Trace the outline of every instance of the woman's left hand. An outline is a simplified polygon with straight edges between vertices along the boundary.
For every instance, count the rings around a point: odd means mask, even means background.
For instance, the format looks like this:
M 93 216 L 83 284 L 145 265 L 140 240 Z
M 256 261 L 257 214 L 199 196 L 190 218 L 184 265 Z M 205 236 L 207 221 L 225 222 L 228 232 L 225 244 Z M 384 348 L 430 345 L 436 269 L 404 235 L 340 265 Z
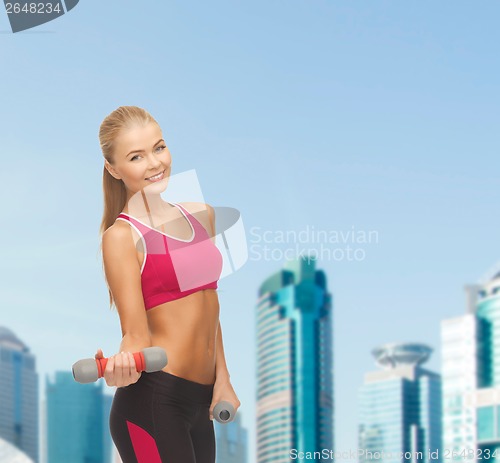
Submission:
M 209 409 L 210 416 L 210 420 L 213 420 L 213 409 L 219 402 L 224 401 L 230 402 L 233 406 L 236 412 L 240 405 L 241 404 L 231 384 L 229 379 L 216 379 L 214 386 L 212 402 Z

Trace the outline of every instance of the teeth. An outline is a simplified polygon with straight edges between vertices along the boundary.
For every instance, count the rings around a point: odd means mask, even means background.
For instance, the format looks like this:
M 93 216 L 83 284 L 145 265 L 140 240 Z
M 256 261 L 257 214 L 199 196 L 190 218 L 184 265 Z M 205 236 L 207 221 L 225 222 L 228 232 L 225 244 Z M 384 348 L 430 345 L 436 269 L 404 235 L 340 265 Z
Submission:
M 161 173 L 153 177 L 146 178 L 149 180 L 152 180 L 160 178 L 162 176 L 163 172 L 161 172 Z

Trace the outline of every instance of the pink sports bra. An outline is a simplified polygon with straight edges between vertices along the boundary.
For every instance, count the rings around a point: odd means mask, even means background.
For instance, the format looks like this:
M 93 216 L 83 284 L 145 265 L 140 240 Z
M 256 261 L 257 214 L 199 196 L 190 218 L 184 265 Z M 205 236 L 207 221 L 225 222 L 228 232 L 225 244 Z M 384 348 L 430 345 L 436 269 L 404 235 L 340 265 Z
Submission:
M 178 239 L 153 228 L 125 213 L 120 213 L 117 219 L 127 221 L 132 225 L 141 238 L 144 250 L 144 258 L 141 269 L 141 278 L 142 292 L 146 310 L 150 309 L 166 302 L 175 300 L 204 289 L 218 289 L 218 282 L 222 269 L 222 255 L 211 239 L 203 225 L 184 208 L 178 204 L 172 204 L 179 209 L 190 224 L 193 232 L 192 237 L 188 240 Z

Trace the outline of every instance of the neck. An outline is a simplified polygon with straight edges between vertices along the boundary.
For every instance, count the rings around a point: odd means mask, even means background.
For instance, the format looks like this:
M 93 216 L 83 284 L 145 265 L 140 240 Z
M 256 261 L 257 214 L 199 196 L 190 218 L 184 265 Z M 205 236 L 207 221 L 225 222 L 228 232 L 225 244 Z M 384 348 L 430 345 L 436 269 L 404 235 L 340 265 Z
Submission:
M 126 206 L 126 210 L 132 215 L 136 217 L 144 217 L 150 214 L 154 216 L 162 216 L 165 211 L 175 206 L 173 206 L 163 200 L 160 194 L 145 193 L 143 189 L 136 193 L 127 195 Z

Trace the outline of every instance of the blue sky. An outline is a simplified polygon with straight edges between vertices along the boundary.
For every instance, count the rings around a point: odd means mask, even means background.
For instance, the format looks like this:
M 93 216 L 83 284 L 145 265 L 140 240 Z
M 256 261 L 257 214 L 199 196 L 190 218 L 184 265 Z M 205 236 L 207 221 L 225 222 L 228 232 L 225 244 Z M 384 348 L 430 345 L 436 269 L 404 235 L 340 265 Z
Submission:
M 285 2 L 81 2 L 68 14 L 30 31 L 11 34 L 6 14 L 0 14 L 1 93 L 0 97 L 2 225 L 4 241 L 0 289 L 2 324 L 14 330 L 35 353 L 42 378 L 56 370 L 69 370 L 76 359 L 93 356 L 99 346 L 106 356 L 116 353 L 121 339 L 117 313 L 109 311 L 100 260 L 98 231 L 102 210 L 102 159 L 97 134 L 102 119 L 119 105 L 144 106 L 160 123 L 173 159 L 173 174 L 195 169 L 208 204 L 239 208 L 251 247 L 251 230 L 276 232 L 312 228 L 330 231 L 377 230 L 378 242 L 357 245 L 365 254 L 361 261 L 324 259 L 317 266 L 325 271 L 334 300 L 336 450 L 356 449 L 357 391 L 365 372 L 374 369 L 370 349 L 385 342 L 407 341 L 424 342 L 436 349 L 427 367 L 439 371 L 439 325 L 441 320 L 465 312 L 464 284 L 475 282 L 500 260 L 498 233 L 499 112 L 498 3 L 443 2 L 335 1 L 301 2 Z M 240 271 L 220 281 L 221 321 L 228 365 L 252 444 L 250 461 L 254 461 L 255 411 L 255 303 L 260 282 L 283 265 L 282 259 L 250 259 Z M 295 247 L 295 243 L 274 243 L 272 249 Z

